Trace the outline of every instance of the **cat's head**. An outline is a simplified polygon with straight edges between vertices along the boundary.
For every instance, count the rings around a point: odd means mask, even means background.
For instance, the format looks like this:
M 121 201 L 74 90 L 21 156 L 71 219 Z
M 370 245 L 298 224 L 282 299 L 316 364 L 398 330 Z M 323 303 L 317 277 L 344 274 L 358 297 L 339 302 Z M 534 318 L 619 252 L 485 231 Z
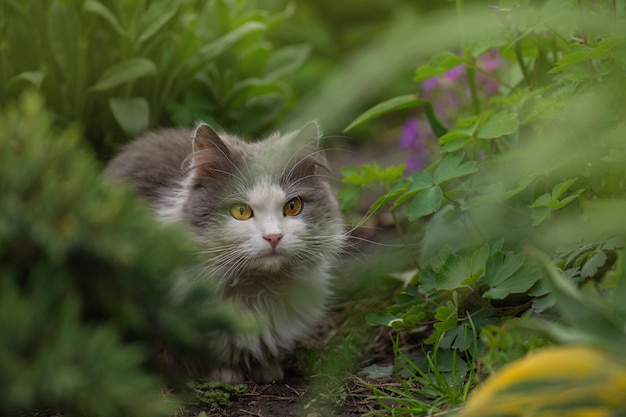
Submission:
M 236 285 L 241 279 L 252 279 L 256 276 L 280 276 L 282 272 L 303 267 L 318 267 L 328 263 L 340 251 L 343 235 L 343 226 L 337 203 L 326 180 L 329 173 L 325 156 L 318 144 L 320 134 L 316 123 L 310 123 L 301 130 L 284 135 L 275 134 L 260 142 L 247 143 L 232 135 L 219 134 L 206 124 L 199 124 L 194 134 L 189 175 L 186 181 L 186 199 L 183 211 L 186 219 L 206 246 L 207 270 L 223 277 L 229 285 Z

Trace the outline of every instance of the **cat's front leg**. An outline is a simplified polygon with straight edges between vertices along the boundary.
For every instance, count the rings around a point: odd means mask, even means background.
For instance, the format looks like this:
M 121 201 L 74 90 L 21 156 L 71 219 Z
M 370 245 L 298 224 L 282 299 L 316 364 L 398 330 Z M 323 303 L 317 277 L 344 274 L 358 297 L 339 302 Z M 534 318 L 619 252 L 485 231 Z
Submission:
M 257 383 L 262 384 L 270 383 L 274 382 L 278 382 L 282 380 L 284 375 L 282 367 L 277 359 L 272 359 L 265 364 L 255 363 L 251 365 L 249 373 L 249 377 Z
M 209 381 L 217 381 L 224 382 L 230 384 L 239 384 L 245 381 L 244 375 L 242 371 L 238 369 L 224 367 L 213 369 L 204 377 Z

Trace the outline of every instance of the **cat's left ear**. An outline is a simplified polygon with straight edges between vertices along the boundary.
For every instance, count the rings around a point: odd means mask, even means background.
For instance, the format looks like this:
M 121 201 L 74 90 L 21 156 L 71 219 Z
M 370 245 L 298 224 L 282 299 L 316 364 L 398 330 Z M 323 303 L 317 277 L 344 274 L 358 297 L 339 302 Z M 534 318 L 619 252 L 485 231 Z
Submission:
M 297 170 L 301 171 L 302 176 L 315 174 L 321 168 L 326 171 L 330 171 L 329 165 L 324 152 L 320 144 L 322 133 L 317 121 L 311 121 L 304 125 L 302 129 L 295 133 L 290 144 L 298 149 L 295 153 L 300 155 L 301 158 L 298 164 Z
M 301 147 L 311 149 L 320 149 L 320 142 L 322 135 L 321 129 L 317 121 L 312 120 L 306 123 L 300 130 L 296 132 L 294 137 L 292 140 L 293 142 Z
M 219 166 L 228 165 L 231 160 L 231 155 L 229 149 L 216 131 L 212 127 L 205 123 L 199 123 L 193 134 L 193 145 L 192 162 L 193 168 L 197 169 L 202 174 L 208 174 Z

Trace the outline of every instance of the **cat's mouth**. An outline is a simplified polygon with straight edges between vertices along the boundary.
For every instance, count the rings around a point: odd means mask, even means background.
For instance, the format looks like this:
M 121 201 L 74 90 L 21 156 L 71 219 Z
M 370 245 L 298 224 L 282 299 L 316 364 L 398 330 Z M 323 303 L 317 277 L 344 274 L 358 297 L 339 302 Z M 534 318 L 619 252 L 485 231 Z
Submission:
M 264 269 L 273 270 L 279 269 L 284 263 L 286 259 L 286 255 L 281 251 L 274 250 L 261 254 L 257 258 L 257 262 L 259 266 Z

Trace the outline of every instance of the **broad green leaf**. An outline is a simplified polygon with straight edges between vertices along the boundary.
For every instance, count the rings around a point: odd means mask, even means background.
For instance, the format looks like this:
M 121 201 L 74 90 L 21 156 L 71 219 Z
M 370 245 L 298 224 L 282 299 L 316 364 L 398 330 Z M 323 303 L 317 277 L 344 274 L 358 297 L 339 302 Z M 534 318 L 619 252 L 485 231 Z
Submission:
M 350 186 L 341 188 L 338 193 L 338 197 L 341 202 L 341 207 L 343 212 L 346 213 L 352 212 L 357 206 L 360 200 L 362 192 L 362 187 L 358 185 L 354 185 Z
M 6 87 L 7 92 L 11 95 L 17 96 L 24 88 L 24 86 L 34 87 L 38 89 L 42 87 L 41 86 L 45 77 L 45 73 L 41 71 L 27 71 L 19 74 L 13 77 L 9 82 Z
M 477 165 L 475 161 L 468 161 L 461 163 L 464 157 L 463 153 L 447 154 L 438 164 L 433 174 L 434 183 L 439 185 L 447 181 L 469 175 L 477 171 Z
M 437 211 L 441 206 L 443 199 L 443 191 L 439 186 L 435 186 L 421 191 L 417 194 L 415 196 L 407 208 L 407 215 L 409 220 L 413 221 L 417 219 L 431 214 Z
M 598 271 L 598 269 L 605 265 L 608 258 L 604 251 L 600 250 L 595 252 L 595 254 L 588 259 L 583 266 L 581 270 L 581 275 L 586 278 L 595 276 Z
M 169 0 L 167 6 L 168 7 L 163 7 L 163 3 L 157 2 L 152 2 L 141 18 L 140 25 L 141 29 L 137 41 L 138 44 L 142 44 L 154 36 L 162 30 L 164 26 L 170 22 L 176 15 L 180 6 L 180 0 Z
M 496 252 L 487 260 L 485 272 L 485 281 L 491 288 L 483 294 L 483 298 L 494 299 L 502 299 L 511 294 L 525 293 L 536 284 L 540 277 L 533 265 L 526 262 L 526 256 L 522 253 L 516 253 L 510 252 L 505 255 L 501 252 Z
M 554 211 L 563 208 L 578 198 L 584 191 L 583 189 L 579 189 L 574 193 L 561 200 L 558 199 L 577 181 L 577 177 L 558 184 L 554 186 L 551 193 L 545 193 L 540 196 L 528 207 L 532 209 L 532 216 L 534 220 L 533 225 L 536 226 L 540 224 L 547 219 L 550 214 Z
M 286 87 L 283 83 L 268 79 L 249 78 L 241 81 L 235 84 L 230 91 L 224 95 L 221 99 L 222 102 L 227 104 L 230 108 L 239 108 L 249 101 L 249 100 L 261 97 L 265 95 L 280 96 L 286 97 L 289 93 Z
M 73 10 L 72 10 L 61 1 L 55 0 L 50 6 L 47 15 L 47 33 L 52 55 L 60 68 L 65 81 L 72 83 L 77 79 L 77 71 L 79 67 L 79 52 L 78 45 L 80 38 L 79 26 L 80 27 L 78 18 Z
M 270 79 L 277 79 L 286 75 L 301 67 L 306 60 L 310 53 L 310 45 L 306 44 L 300 44 L 281 48 L 270 55 L 268 60 L 265 78 Z
M 573 178 L 571 179 L 557 184 L 553 187 L 552 194 L 553 199 L 558 199 L 576 182 L 578 178 Z
M 443 279 L 439 284 L 437 290 L 454 290 L 471 284 L 473 280 L 473 271 L 471 262 L 469 258 L 454 254 L 449 257 L 439 271 L 437 271 L 437 275 L 441 275 Z
M 517 114 L 504 110 L 496 113 L 489 117 L 482 126 L 477 134 L 478 137 L 484 139 L 492 139 L 497 138 L 514 133 L 518 129 L 519 125 Z
M 109 105 L 115 119 L 124 132 L 130 136 L 137 136 L 148 128 L 149 122 L 150 110 L 149 103 L 143 98 L 111 98 L 109 101 Z
M 155 75 L 157 70 L 156 65 L 151 61 L 145 58 L 134 58 L 115 65 L 107 69 L 96 84 L 89 89 L 92 91 L 105 91 L 133 81 L 140 78 Z
M 129 36 L 128 32 L 124 29 L 115 15 L 112 11 L 100 2 L 96 0 L 86 0 L 83 6 L 83 11 L 89 13 L 93 13 L 103 18 L 119 35 L 123 37 L 128 38 Z
M 456 131 L 451 131 L 439 137 L 439 141 L 441 148 L 441 152 L 445 153 L 449 153 L 458 151 L 464 148 L 468 144 L 472 143 L 473 139 L 472 135 L 466 132 Z
M 226 50 L 233 47 L 238 41 L 251 34 L 267 31 L 268 27 L 267 25 L 259 22 L 251 21 L 243 24 L 225 35 L 206 45 L 199 49 L 196 55 L 200 63 L 204 63 L 219 55 Z
M 432 179 L 430 172 L 422 171 L 409 178 L 410 180 L 408 187 L 405 186 L 406 190 L 403 194 L 397 194 L 398 197 L 390 209 L 393 210 L 403 204 L 419 192 L 431 187 L 434 185 Z
M 610 346 L 617 346 L 626 344 L 626 336 L 624 332 L 624 323 L 616 322 L 617 317 L 609 310 L 607 305 L 602 299 L 591 293 L 584 294 L 573 285 L 570 281 L 566 281 L 550 262 L 549 256 L 532 249 L 531 254 L 538 260 L 544 273 L 542 282 L 549 288 L 556 301 L 556 307 L 563 315 L 574 329 L 579 331 L 586 337 L 605 342 Z
M 455 328 L 458 321 L 458 309 L 456 305 L 451 301 L 447 301 L 446 306 L 441 306 L 436 309 L 435 315 L 435 319 L 440 321 L 434 325 L 438 332 L 443 332 Z
M 560 72 L 575 65 L 588 60 L 597 59 L 605 59 L 609 57 L 613 48 L 619 46 L 624 43 L 623 39 L 612 37 L 606 37 L 592 47 L 582 44 L 576 43 L 572 44 L 565 49 L 562 57 L 549 72 L 552 74 Z
M 406 95 L 400 96 L 387 100 L 376 105 L 360 115 L 343 130 L 346 132 L 356 127 L 383 115 L 391 112 L 414 107 L 423 106 L 429 103 L 427 100 L 421 99 L 412 94 L 410 95 Z
M 447 51 L 443 51 L 432 56 L 426 64 L 417 69 L 414 78 L 416 82 L 422 81 L 446 72 L 466 62 L 464 58 L 462 57 Z
M 518 253 L 512 252 L 505 254 L 501 252 L 496 252 L 487 259 L 485 275 L 486 283 L 492 286 L 500 284 L 508 279 L 521 268 L 525 261 L 525 255 L 522 253 Z

